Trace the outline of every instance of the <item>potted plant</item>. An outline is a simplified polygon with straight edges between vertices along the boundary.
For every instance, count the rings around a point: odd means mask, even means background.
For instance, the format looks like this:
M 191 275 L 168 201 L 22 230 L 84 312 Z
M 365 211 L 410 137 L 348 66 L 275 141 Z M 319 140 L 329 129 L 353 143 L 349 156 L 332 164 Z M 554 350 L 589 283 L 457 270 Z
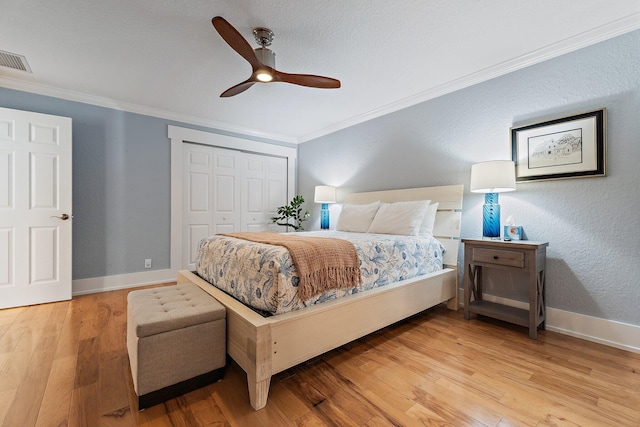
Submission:
M 304 202 L 304 198 L 300 195 L 296 195 L 288 205 L 281 206 L 277 208 L 277 212 L 278 216 L 272 217 L 271 219 L 276 225 L 285 226 L 288 232 L 290 227 L 297 231 L 303 231 L 302 223 L 309 218 L 311 212 L 307 209 L 303 214 L 301 206 Z

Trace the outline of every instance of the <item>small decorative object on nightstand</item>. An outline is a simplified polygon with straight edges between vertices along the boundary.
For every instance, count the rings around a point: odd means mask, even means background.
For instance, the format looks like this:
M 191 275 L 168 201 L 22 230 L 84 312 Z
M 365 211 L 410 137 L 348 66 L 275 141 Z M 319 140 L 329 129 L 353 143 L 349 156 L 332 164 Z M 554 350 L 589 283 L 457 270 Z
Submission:
M 496 240 L 462 239 L 464 246 L 464 315 L 467 321 L 470 317 L 470 312 L 528 327 L 530 338 L 536 339 L 538 327 L 544 330 L 546 318 L 545 297 L 545 276 L 546 248 L 549 242 L 531 241 L 521 241 L 505 242 Z M 529 290 L 529 311 L 483 300 L 483 294 L 482 273 L 484 268 L 494 268 L 527 273 Z

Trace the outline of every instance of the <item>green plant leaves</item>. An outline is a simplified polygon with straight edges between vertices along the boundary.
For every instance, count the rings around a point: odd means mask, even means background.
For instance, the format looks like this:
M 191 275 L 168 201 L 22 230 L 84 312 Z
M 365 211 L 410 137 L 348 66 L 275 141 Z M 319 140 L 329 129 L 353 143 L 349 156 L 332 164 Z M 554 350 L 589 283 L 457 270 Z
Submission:
M 303 231 L 302 223 L 309 218 L 311 213 L 310 210 L 303 211 L 301 206 L 305 201 L 302 195 L 296 195 L 288 205 L 281 206 L 277 208 L 277 212 L 278 216 L 271 218 L 272 222 L 278 225 L 287 227 L 287 231 L 290 226 L 296 231 Z

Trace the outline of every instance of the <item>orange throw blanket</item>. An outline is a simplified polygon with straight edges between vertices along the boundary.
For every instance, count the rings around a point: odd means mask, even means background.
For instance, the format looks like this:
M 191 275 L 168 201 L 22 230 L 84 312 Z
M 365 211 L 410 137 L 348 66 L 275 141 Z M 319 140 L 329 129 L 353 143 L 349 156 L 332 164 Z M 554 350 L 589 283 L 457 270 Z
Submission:
M 355 247 L 351 242 L 341 239 L 317 237 L 311 237 L 265 232 L 240 232 L 221 235 L 255 242 L 282 246 L 288 249 L 296 268 L 300 281 L 298 288 L 298 295 L 301 300 L 305 301 L 326 291 L 331 289 L 355 287 L 362 282 L 358 256 Z

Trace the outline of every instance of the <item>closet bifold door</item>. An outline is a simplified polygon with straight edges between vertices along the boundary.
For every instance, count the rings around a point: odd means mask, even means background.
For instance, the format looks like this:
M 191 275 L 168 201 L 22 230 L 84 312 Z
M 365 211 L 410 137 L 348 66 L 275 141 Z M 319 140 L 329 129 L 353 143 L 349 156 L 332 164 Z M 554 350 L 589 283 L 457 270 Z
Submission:
M 283 227 L 279 227 L 272 223 L 271 218 L 276 215 L 277 207 L 287 204 L 287 159 L 247 153 L 243 153 L 242 162 L 243 166 L 242 189 L 241 193 L 242 197 L 242 206 L 241 225 L 242 231 L 272 231 L 276 232 L 285 231 Z
M 182 231 L 183 239 L 183 267 L 194 271 L 198 244 L 202 239 L 214 234 L 241 231 L 284 231 L 272 223 L 270 218 L 276 214 L 277 207 L 287 203 L 288 168 L 286 158 L 248 153 L 234 150 L 196 144 L 183 143 L 183 209 Z

